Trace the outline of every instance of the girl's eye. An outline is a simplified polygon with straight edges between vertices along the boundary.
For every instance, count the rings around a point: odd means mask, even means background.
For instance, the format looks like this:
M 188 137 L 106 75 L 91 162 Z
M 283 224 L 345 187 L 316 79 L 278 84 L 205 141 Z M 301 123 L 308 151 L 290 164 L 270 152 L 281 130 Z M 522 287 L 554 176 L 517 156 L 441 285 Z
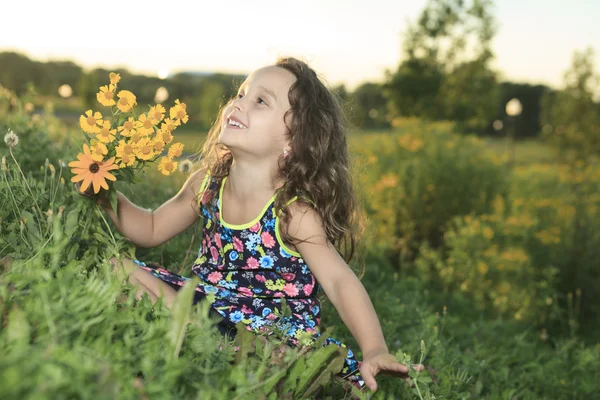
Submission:
M 265 103 L 263 99 L 259 97 L 258 99 L 258 103 L 261 103 L 266 105 L 266 101 Z

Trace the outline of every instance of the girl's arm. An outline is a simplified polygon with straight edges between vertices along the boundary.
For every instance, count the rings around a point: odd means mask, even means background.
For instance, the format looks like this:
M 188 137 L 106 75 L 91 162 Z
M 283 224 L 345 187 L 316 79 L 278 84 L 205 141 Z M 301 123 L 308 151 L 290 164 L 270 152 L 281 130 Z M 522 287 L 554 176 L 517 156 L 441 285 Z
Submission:
M 409 368 L 397 362 L 396 358 L 389 353 L 379 322 L 371 301 L 364 287 L 360 281 L 328 240 L 320 218 L 314 210 L 294 203 L 291 207 L 291 218 L 289 228 L 290 234 L 297 239 L 306 241 L 295 244 L 298 250 L 328 297 L 356 340 L 363 354 L 363 362 L 361 366 L 361 373 L 366 384 L 371 390 L 376 390 L 377 386 L 374 378 L 377 373 L 383 370 L 397 373 L 408 381 L 407 374 Z M 421 370 L 422 366 L 418 364 L 417 369 Z
M 146 210 L 135 205 L 121 193 L 117 192 L 118 203 L 116 215 L 113 211 L 108 201 L 104 199 L 99 202 L 120 233 L 136 245 L 140 247 L 155 247 L 167 241 L 183 231 L 197 221 L 199 217 L 196 199 L 202 182 L 205 175 L 203 171 L 196 171 L 187 180 L 177 194 L 154 211 Z
M 360 281 L 328 240 L 317 213 L 312 209 L 307 207 L 302 210 L 297 207 L 293 207 L 291 223 L 289 227 L 291 235 L 300 240 L 306 240 L 295 245 L 328 297 L 355 338 L 365 357 L 370 354 L 388 351 L 379 322 L 369 297 L 364 287 Z

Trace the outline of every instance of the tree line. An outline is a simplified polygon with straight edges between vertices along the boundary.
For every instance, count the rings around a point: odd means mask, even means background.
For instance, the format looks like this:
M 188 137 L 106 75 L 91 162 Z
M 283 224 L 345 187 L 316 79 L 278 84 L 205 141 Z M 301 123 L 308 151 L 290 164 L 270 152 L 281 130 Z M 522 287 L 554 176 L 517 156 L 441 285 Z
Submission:
M 458 130 L 471 133 L 505 135 L 508 121 L 515 137 L 531 137 L 546 133 L 561 133 L 560 123 L 549 111 L 560 107 L 572 93 L 568 80 L 580 80 L 588 100 L 590 109 L 597 110 L 598 102 L 593 100 L 597 88 L 590 88 L 595 78 L 592 49 L 575 54 L 573 68 L 565 79 L 565 90 L 556 90 L 544 85 L 534 85 L 501 80 L 499 72 L 492 69 L 490 65 L 494 58 L 490 44 L 497 30 L 497 25 L 492 12 L 493 4 L 491 0 L 430 0 L 415 21 L 410 21 L 402 39 L 402 61 L 395 70 L 386 71 L 382 82 L 365 82 L 350 92 L 343 84 L 333 88 L 343 102 L 348 115 L 354 126 L 363 129 L 385 129 L 393 126 L 394 120 L 403 117 L 417 117 L 427 120 L 449 120 L 455 122 Z M 207 128 L 213 121 L 221 104 L 235 94 L 236 87 L 246 76 L 217 73 L 202 74 L 190 73 L 177 73 L 165 79 L 131 73 L 124 69 L 116 69 L 128 81 L 128 89 L 137 94 L 139 104 L 154 103 L 157 89 L 164 86 L 172 99 L 179 98 L 188 104 L 190 117 L 202 127 Z M 66 84 L 72 87 L 74 95 L 82 99 L 87 108 L 93 105 L 98 87 L 107 83 L 108 69 L 98 68 L 88 71 L 71 61 L 38 62 L 16 52 L 0 52 L 0 84 L 19 93 L 24 93 L 31 84 L 40 94 L 56 96 L 58 86 Z M 514 97 L 522 103 L 522 113 L 511 120 L 507 117 L 505 106 Z

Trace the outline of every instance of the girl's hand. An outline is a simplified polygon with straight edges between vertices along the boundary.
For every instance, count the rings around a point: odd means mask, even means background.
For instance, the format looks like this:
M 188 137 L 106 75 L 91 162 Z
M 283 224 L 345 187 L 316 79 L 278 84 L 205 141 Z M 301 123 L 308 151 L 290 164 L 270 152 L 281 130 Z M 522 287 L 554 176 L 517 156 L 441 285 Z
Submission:
M 409 369 L 410 368 L 398 362 L 395 356 L 386 352 L 382 352 L 366 357 L 363 361 L 360 368 L 360 372 L 367 387 L 373 391 L 377 391 L 377 385 L 375 377 L 379 372 L 383 372 L 387 374 L 405 379 L 410 386 L 412 384 L 408 375 Z M 417 371 L 422 371 L 424 368 L 422 364 L 415 364 L 411 366 Z

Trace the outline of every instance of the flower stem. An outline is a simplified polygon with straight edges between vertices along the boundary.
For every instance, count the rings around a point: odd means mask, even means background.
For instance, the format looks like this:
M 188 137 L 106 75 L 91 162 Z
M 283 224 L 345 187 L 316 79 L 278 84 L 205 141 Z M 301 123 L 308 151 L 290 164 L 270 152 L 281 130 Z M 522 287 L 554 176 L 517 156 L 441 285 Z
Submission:
M 20 218 L 19 208 L 15 198 L 14 193 L 13 193 L 9 182 L 7 177 L 5 173 L 2 174 L 6 182 L 8 190 L 10 194 L 14 204 L 15 208 L 14 210 L 15 216 L 17 219 L 21 219 Z
M 43 214 L 35 198 L 24 174 L 12 151 L 12 147 L 9 147 L 9 151 L 11 155 L 11 156 L 18 168 L 22 176 L 31 196 L 38 211 L 40 215 L 40 217 L 39 215 L 40 221 L 43 217 Z
M 415 379 L 415 386 L 420 399 L 423 400 L 418 384 L 418 378 L 420 374 L 420 371 L 417 371 Z M 423 360 L 423 357 L 424 355 L 422 351 L 421 354 L 419 364 L 422 364 Z
M 115 251 L 116 251 L 117 247 L 116 239 L 115 238 L 110 227 L 110 226 L 106 220 L 102 212 L 99 208 L 99 204 L 95 204 L 96 209 L 100 216 L 104 222 L 109 232 L 113 242 Z

